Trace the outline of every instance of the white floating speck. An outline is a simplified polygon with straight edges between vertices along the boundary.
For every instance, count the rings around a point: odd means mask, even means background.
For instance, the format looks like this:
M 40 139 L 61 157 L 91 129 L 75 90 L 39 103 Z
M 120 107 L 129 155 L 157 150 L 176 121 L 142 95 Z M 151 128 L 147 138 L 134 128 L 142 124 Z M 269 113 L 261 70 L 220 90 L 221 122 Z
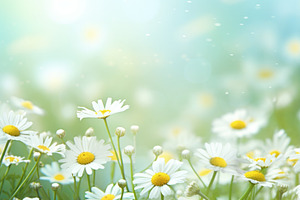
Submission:
M 186 35 L 182 35 L 183 38 L 186 38 Z
M 207 38 L 206 40 L 207 42 L 211 42 L 213 40 L 211 38 Z
M 192 1 L 187 1 L 187 3 L 192 3 Z
M 228 55 L 233 56 L 235 55 L 231 53 L 231 54 Z
M 147 37 L 151 35 L 148 33 L 144 35 L 148 36 Z
M 224 93 L 227 95 L 230 93 L 228 91 Z
M 221 26 L 221 25 L 222 24 L 218 23 L 213 24 L 218 27 Z
M 185 12 L 189 12 L 189 10 L 185 10 Z
M 238 25 L 242 26 L 245 24 L 241 23 Z
M 248 16 L 245 16 L 244 19 L 248 19 Z

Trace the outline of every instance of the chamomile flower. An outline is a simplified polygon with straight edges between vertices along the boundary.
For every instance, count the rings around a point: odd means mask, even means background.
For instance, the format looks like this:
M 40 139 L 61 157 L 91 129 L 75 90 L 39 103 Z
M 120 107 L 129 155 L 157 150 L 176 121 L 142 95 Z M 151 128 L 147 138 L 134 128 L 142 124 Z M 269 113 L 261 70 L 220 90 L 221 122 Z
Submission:
M 128 109 L 130 107 L 127 105 L 123 106 L 125 100 L 119 100 L 112 102 L 112 98 L 108 98 L 106 102 L 105 107 L 101 99 L 97 102 L 93 101 L 92 104 L 94 110 L 90 110 L 84 107 L 78 107 L 82 109 L 83 110 L 77 111 L 77 117 L 81 120 L 84 118 L 95 118 L 104 119 L 108 117 L 113 114 L 117 113 L 122 112 Z
M 220 118 L 213 121 L 213 123 L 212 132 L 216 133 L 224 137 L 225 138 L 238 138 L 252 135 L 258 133 L 261 127 L 265 124 L 264 120 L 258 118 L 254 118 L 254 117 L 248 114 L 246 110 L 242 109 L 243 110 L 236 110 L 235 112 L 226 114 Z
M 31 161 L 29 160 L 24 160 L 24 157 L 17 156 L 11 155 L 6 155 L 3 160 L 3 164 L 5 164 L 7 166 L 14 164 L 14 165 L 18 165 L 20 163 L 24 163 L 22 162 L 27 163 Z
M 103 163 L 104 164 L 111 159 L 107 157 L 112 155 L 109 150 L 111 145 L 107 144 L 104 144 L 104 140 L 97 141 L 95 137 L 88 137 L 84 136 L 82 137 L 74 137 L 74 144 L 68 141 L 66 142 L 67 146 L 71 149 L 66 151 L 64 159 L 59 160 L 59 162 L 64 163 L 60 166 L 65 170 L 69 170 L 72 174 L 77 174 L 81 178 L 85 170 L 90 176 L 92 174 L 92 170 L 104 169 Z
M 33 104 L 31 101 L 22 99 L 21 98 L 13 97 L 11 99 L 13 104 L 17 107 L 21 109 L 26 111 L 28 113 L 32 113 L 40 115 L 43 115 L 44 114 L 44 110 Z
M 115 185 L 112 184 L 108 185 L 105 191 L 105 192 L 96 187 L 92 187 L 91 190 L 91 192 L 87 191 L 85 193 L 85 198 L 91 200 L 112 200 L 116 200 L 121 198 L 121 189 L 117 184 Z M 131 193 L 125 192 L 123 195 L 123 199 L 134 199 L 134 195 Z
M 41 168 L 41 172 L 46 176 L 41 176 L 40 179 L 43 180 L 47 180 L 51 182 L 52 183 L 68 184 L 73 183 L 74 180 L 70 171 L 62 170 L 57 162 L 52 162 L 50 166 L 49 164 L 45 165 L 45 167 Z
M 0 117 L 0 138 L 4 139 L 5 140 L 17 140 L 26 143 L 26 142 L 28 138 L 31 134 L 36 134 L 36 132 L 27 130 L 32 124 L 32 122 L 28 122 L 24 115 L 16 114 L 12 111 L 8 112 L 10 113 L 3 113 Z
M 143 173 L 138 173 L 134 175 L 134 182 L 137 186 L 136 185 L 135 190 L 143 188 L 140 194 L 142 196 L 146 194 L 146 193 L 150 191 L 149 199 L 151 199 L 160 197 L 161 193 L 164 196 L 168 196 L 172 194 L 172 191 L 170 187 L 179 183 L 183 183 L 185 179 L 187 172 L 182 170 L 178 171 L 182 164 L 183 163 L 172 159 L 165 164 L 165 160 L 162 158 L 158 158 L 152 165 L 152 169 L 148 169 Z
M 283 156 L 278 156 L 277 158 L 275 154 L 266 154 L 268 155 L 261 157 L 263 156 L 258 156 L 251 153 L 248 153 L 246 157 L 246 158 L 250 163 L 249 167 L 251 168 L 258 169 L 267 168 L 269 167 L 276 162 L 280 161 L 282 157 Z
M 254 170 L 250 171 L 245 171 L 239 175 L 241 178 L 252 183 L 253 184 L 257 184 L 261 186 L 270 187 L 275 183 L 271 182 L 270 183 L 270 178 L 266 175 L 260 171 L 258 170 Z
M 56 153 L 62 155 L 64 158 L 65 149 L 65 145 L 63 144 L 57 144 L 57 142 L 53 142 L 55 143 L 51 144 L 53 138 L 48 136 L 44 137 L 43 135 L 31 135 L 29 139 L 28 145 L 29 145 L 42 153 L 44 153 L 50 156 L 52 156 L 53 153 Z
M 287 135 L 284 130 L 280 130 L 276 132 L 275 133 L 273 136 L 273 140 L 268 139 L 266 140 L 265 151 L 270 154 L 274 154 L 276 158 L 277 157 L 280 155 L 284 155 L 287 151 L 290 143 L 290 139 Z
M 237 172 L 237 168 L 238 160 L 236 156 L 237 155 L 237 151 L 231 147 L 228 143 L 224 146 L 220 143 L 205 143 L 205 146 L 206 150 L 202 149 L 198 149 L 195 154 L 204 165 L 205 168 L 210 169 L 214 171 L 218 171 L 231 174 L 236 174 Z

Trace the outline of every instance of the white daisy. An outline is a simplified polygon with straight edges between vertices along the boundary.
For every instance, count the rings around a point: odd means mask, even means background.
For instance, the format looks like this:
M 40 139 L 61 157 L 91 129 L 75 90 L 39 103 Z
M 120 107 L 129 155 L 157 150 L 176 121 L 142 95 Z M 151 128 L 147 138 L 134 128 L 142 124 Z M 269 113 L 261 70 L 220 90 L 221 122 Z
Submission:
M 104 144 L 104 140 L 97 141 L 95 137 L 89 137 L 83 136 L 82 138 L 78 137 L 74 137 L 74 144 L 68 141 L 66 143 L 70 150 L 67 150 L 65 154 L 65 158 L 58 161 L 64 163 L 60 166 L 64 169 L 69 171 L 73 174 L 77 174 L 80 177 L 82 177 L 84 170 L 90 175 L 92 174 L 92 170 L 104 169 L 103 163 L 104 164 L 111 159 L 107 157 L 112 155 L 109 150 L 110 150 L 110 144 Z
M 135 190 L 143 188 L 140 194 L 141 196 L 145 195 L 149 190 L 150 192 L 149 198 L 151 199 L 160 197 L 160 195 L 167 196 L 172 194 L 172 191 L 170 187 L 178 183 L 183 183 L 185 179 L 187 172 L 185 171 L 178 171 L 182 164 L 183 163 L 172 159 L 165 164 L 165 160 L 162 158 L 158 158 L 152 165 L 152 169 L 148 169 L 143 173 L 138 173 L 134 175 L 134 182 L 137 186 L 136 185 Z
M 21 109 L 26 111 L 28 113 L 34 113 L 39 115 L 43 115 L 44 114 L 44 110 L 35 105 L 30 101 L 15 97 L 12 97 L 11 99 L 13 104 L 17 107 Z
M 203 163 L 205 168 L 210 169 L 214 171 L 220 171 L 226 173 L 232 174 L 236 174 L 237 170 L 238 160 L 236 156 L 237 154 L 237 150 L 232 148 L 231 147 L 228 143 L 224 146 L 220 143 L 210 143 L 212 144 L 205 143 L 205 146 L 206 150 L 202 149 L 198 149 L 195 154 L 196 156 L 200 158 L 200 162 L 202 162 Z
M 270 182 L 270 177 L 269 179 L 268 175 L 263 174 L 261 171 L 257 170 L 252 170 L 254 171 L 246 171 L 239 175 L 241 178 L 247 181 L 249 181 L 253 184 L 257 184 L 261 186 L 269 187 L 273 187 L 271 186 L 275 183 Z
M 290 140 L 290 139 L 287 135 L 284 130 L 280 130 L 276 132 L 275 133 L 273 136 L 273 140 L 268 139 L 266 140 L 265 151 L 270 154 L 272 155 L 273 154 L 277 157 L 280 155 L 284 155 L 287 151 L 289 146 Z
M 56 153 L 62 155 L 64 158 L 65 149 L 65 145 L 63 144 L 57 144 L 57 142 L 53 142 L 55 143 L 51 144 L 53 138 L 51 137 L 46 136 L 45 139 L 43 135 L 31 135 L 27 144 L 34 148 L 42 153 L 44 153 L 50 156 L 52 156 L 53 153 Z
M 272 166 L 270 165 L 274 166 L 274 163 L 278 163 L 276 165 L 276 167 L 278 167 L 282 164 L 278 164 L 281 160 L 282 162 L 282 155 L 277 156 L 277 158 L 275 154 L 268 154 L 265 156 L 258 156 L 253 153 L 248 153 L 246 157 L 246 158 L 250 163 L 250 165 L 248 167 L 255 169 L 259 169 L 259 170 L 263 168 L 268 168 Z
M 24 157 L 10 155 L 6 155 L 5 157 L 4 155 L 3 164 L 6 164 L 4 165 L 8 166 L 12 164 L 18 165 L 20 163 L 24 163 L 22 162 L 28 163 L 31 161 L 29 160 L 24 160 Z
M 77 117 L 81 120 L 84 118 L 95 118 L 104 119 L 108 117 L 113 114 L 125 111 L 126 110 L 129 108 L 129 105 L 122 106 L 124 105 L 125 100 L 120 100 L 114 101 L 112 104 L 112 98 L 108 98 L 104 107 L 104 105 L 101 99 L 100 99 L 97 104 L 94 100 L 92 103 L 92 104 L 94 111 L 92 110 L 90 110 L 84 107 L 78 107 L 84 109 L 80 111 L 77 111 Z
M 87 191 L 85 193 L 85 198 L 91 200 L 116 200 L 121 198 L 121 188 L 116 184 L 114 187 L 113 184 L 109 184 L 111 185 L 108 185 L 105 191 L 105 192 L 96 187 L 92 187 L 91 190 L 91 192 Z M 123 194 L 123 199 L 134 199 L 134 195 L 131 193 L 127 193 L 127 192 Z
M 40 177 L 41 180 L 47 180 L 51 182 L 52 183 L 56 182 L 54 183 L 66 184 L 73 183 L 74 180 L 70 171 L 62 170 L 57 162 L 52 162 L 50 166 L 49 164 L 45 165 L 45 167 L 41 168 L 41 171 L 45 176 Z
M 242 109 L 243 110 L 237 110 L 233 113 L 230 113 L 226 114 L 220 118 L 213 121 L 213 123 L 212 132 L 216 133 L 226 138 L 239 137 L 249 136 L 257 133 L 260 129 L 265 123 L 265 120 L 259 119 L 260 118 L 255 118 L 247 113 L 247 111 Z
M 32 122 L 28 122 L 24 115 L 16 114 L 12 111 L 8 112 L 10 113 L 3 113 L 1 117 L 0 118 L 0 138 L 7 140 L 18 140 L 25 143 L 28 139 L 29 135 L 34 134 L 36 134 L 36 132 L 27 130 L 32 124 Z

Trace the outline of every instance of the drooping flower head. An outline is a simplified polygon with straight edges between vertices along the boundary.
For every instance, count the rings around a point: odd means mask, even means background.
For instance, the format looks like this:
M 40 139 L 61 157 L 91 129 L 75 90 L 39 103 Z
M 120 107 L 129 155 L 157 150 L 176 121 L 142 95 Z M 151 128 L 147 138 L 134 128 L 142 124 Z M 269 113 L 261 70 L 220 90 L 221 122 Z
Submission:
M 91 110 L 84 107 L 78 107 L 82 109 L 83 110 L 77 111 L 77 117 L 81 120 L 84 118 L 95 118 L 104 119 L 108 117 L 113 114 L 125 111 L 126 110 L 129 108 L 129 105 L 122 106 L 124 105 L 125 100 L 119 100 L 112 102 L 112 98 L 108 98 L 106 102 L 105 107 L 101 99 L 97 102 L 93 101 L 92 104 L 94 110 Z

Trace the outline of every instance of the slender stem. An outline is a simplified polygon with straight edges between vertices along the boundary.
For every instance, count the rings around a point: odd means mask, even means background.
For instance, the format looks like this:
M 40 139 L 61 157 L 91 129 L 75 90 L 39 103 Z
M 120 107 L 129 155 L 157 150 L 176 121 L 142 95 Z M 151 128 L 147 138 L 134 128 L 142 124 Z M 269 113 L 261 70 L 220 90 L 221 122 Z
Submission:
M 24 180 L 17 188 L 13 194 L 10 198 L 9 200 L 12 200 L 13 198 L 18 192 L 29 178 L 37 167 L 38 163 L 39 165 L 39 161 L 41 157 L 41 155 L 37 160 L 35 164 L 29 173 Z
M 38 190 L 40 189 L 36 188 L 35 190 L 36 190 L 37 195 L 40 200 L 41 198 L 40 194 Z
M 141 173 L 145 171 L 152 166 L 153 162 L 157 160 L 158 158 L 158 156 L 154 157 L 156 158 L 143 170 L 139 172 Z
M 115 182 L 112 180 L 114 180 L 115 168 L 115 164 L 114 160 L 111 164 L 111 182 Z
M 54 190 L 54 195 L 53 200 L 56 200 L 57 192 L 58 191 Z
M 263 188 L 263 186 L 261 186 L 256 192 L 254 196 L 254 199 L 258 194 Z
M 164 197 L 162 193 L 161 194 L 161 200 L 164 200 Z
M 231 200 L 232 196 L 232 186 L 233 188 L 234 175 L 232 175 L 231 182 L 230 181 L 229 195 L 229 200 Z
M 124 191 L 124 187 L 120 188 L 123 189 L 121 191 L 121 195 L 120 200 L 123 200 Z
M 132 156 L 129 156 L 130 160 L 130 164 L 131 176 L 131 181 L 132 189 L 134 196 L 135 200 L 138 200 L 137 197 L 134 186 L 133 181 L 133 167 Z
M 80 185 L 81 183 L 82 177 L 79 177 L 79 181 L 77 185 L 77 191 L 76 189 L 77 193 L 77 198 L 80 199 L 79 193 L 80 191 L 79 187 L 80 189 Z
M 296 173 L 295 176 L 295 185 L 299 185 L 299 173 Z
M 246 199 L 251 191 L 255 185 L 250 182 L 250 184 L 248 188 L 241 198 L 239 199 L 241 200 Z
M 111 143 L 113 147 L 114 151 L 115 152 L 118 163 L 121 173 L 123 179 L 126 180 L 125 176 L 123 172 L 123 169 L 120 162 L 119 157 L 118 157 L 116 148 L 113 142 L 112 137 L 109 130 L 106 118 L 102 119 L 104 120 L 105 126 L 110 139 Z M 126 185 L 127 190 L 128 190 L 128 186 Z
M 40 179 L 39 170 L 39 163 L 37 166 L 37 171 L 36 169 L 38 180 Z
M 4 183 L 7 175 L 10 169 L 11 165 L 9 165 L 6 170 L 5 174 L 4 174 L 2 179 L 1 180 L 0 193 L 1 194 Z
M 209 198 L 200 191 L 197 193 L 205 200 L 209 200 Z
M 76 197 L 77 193 L 76 180 L 76 176 L 73 176 L 74 184 L 74 195 L 75 199 L 77 199 L 77 195 Z
M 6 144 L 2 152 L 0 160 L 0 167 L 2 164 L 2 162 L 8 147 L 10 142 L 11 142 L 11 140 L 7 140 Z
M 27 168 L 29 164 L 29 163 L 28 161 L 25 165 L 25 168 L 24 166 L 23 171 L 20 179 L 17 185 L 17 187 L 20 185 L 25 175 Z M 32 147 L 27 158 L 27 160 L 30 160 L 33 153 L 33 149 Z
M 125 177 L 124 166 L 122 155 L 120 144 L 120 137 L 118 137 L 117 142 L 118 149 L 120 158 L 120 161 L 122 169 L 122 170 Z
M 87 178 L 88 186 L 90 193 L 91 191 L 91 185 L 90 181 L 90 177 L 86 172 Z
M 217 173 L 217 171 L 214 171 L 213 175 L 209 184 L 207 188 L 207 195 L 208 195 L 211 187 L 213 183 Z
M 94 174 L 93 172 L 92 186 L 94 187 L 95 186 L 96 174 L 96 170 L 93 170 Z
M 200 176 L 196 171 L 193 166 L 190 160 L 191 159 L 187 159 L 188 162 L 193 171 L 197 177 L 201 182 L 206 189 L 207 187 L 205 183 L 204 183 Z

